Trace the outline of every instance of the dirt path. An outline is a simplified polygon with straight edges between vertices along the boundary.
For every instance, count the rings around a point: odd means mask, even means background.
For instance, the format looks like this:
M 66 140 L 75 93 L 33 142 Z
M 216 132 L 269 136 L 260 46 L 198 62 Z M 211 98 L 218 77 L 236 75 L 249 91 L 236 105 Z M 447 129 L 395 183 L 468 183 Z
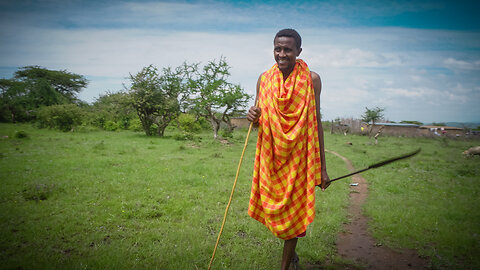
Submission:
M 367 219 L 362 212 L 362 206 L 367 197 L 368 191 L 368 185 L 363 177 L 358 174 L 353 177 L 352 183 L 358 183 L 358 186 L 351 186 L 350 198 L 349 215 L 351 222 L 345 226 L 345 232 L 340 234 L 337 243 L 337 251 L 339 255 L 346 259 L 352 260 L 362 265 L 367 269 L 428 269 L 428 262 L 426 259 L 419 257 L 417 253 L 413 250 L 402 250 L 398 252 L 377 244 L 374 238 L 369 234 L 368 229 Z M 332 151 L 327 151 L 341 158 L 346 164 L 348 169 L 353 172 L 355 169 L 350 161 L 337 153 Z

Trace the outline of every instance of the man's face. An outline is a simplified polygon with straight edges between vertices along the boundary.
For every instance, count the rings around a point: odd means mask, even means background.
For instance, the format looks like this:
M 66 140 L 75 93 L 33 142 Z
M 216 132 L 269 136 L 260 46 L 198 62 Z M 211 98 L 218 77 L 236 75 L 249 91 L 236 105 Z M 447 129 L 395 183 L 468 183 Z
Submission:
M 296 44 L 294 38 L 290 37 L 277 37 L 274 42 L 274 58 L 277 63 L 280 70 L 286 77 L 290 74 L 294 67 L 296 62 L 296 58 L 300 55 L 301 48 L 297 49 Z

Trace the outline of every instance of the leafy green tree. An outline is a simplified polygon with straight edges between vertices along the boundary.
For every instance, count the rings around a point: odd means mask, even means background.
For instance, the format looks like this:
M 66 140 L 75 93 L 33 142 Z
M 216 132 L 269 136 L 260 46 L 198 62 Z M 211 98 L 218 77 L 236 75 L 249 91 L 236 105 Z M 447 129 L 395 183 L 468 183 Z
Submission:
M 383 114 L 385 108 L 376 107 L 372 109 L 370 109 L 367 107 L 366 106 L 366 110 L 362 116 L 362 121 L 369 123 L 371 123 L 370 129 L 369 131 L 369 135 L 371 135 L 372 130 L 375 123 L 382 119 L 384 115 Z
M 0 79 L 0 121 L 5 122 L 16 122 L 27 121 L 31 116 L 28 109 L 32 107 L 31 101 L 27 95 L 27 92 L 22 82 L 18 82 L 13 80 L 5 79 Z
M 45 102 L 51 102 L 55 104 L 68 103 L 74 103 L 78 100 L 77 95 L 81 90 L 87 86 L 88 82 L 82 75 L 71 73 L 65 70 L 61 71 L 51 70 L 37 66 L 27 66 L 19 69 L 14 75 L 15 80 L 24 82 L 34 88 L 29 91 L 39 91 L 39 96 L 47 94 L 50 100 Z M 60 101 L 63 98 L 65 102 Z
M 50 70 L 36 66 L 27 66 L 16 71 L 12 79 L 0 79 L 0 103 L 1 121 L 9 121 L 13 122 L 22 121 L 28 121 L 34 119 L 35 111 L 40 107 L 58 104 L 67 104 L 72 103 L 81 104 L 76 95 L 86 86 L 88 82 L 83 76 L 64 71 L 58 71 Z
M 183 81 L 181 67 L 174 70 L 170 68 L 163 68 L 163 74 L 160 75 L 157 68 L 152 65 L 143 68 L 139 73 L 129 76 L 132 84 L 129 90 L 132 103 L 142 124 L 144 130 L 147 136 L 152 136 L 155 132 L 159 136 L 163 136 L 165 129 L 171 121 L 179 115 L 180 109 L 179 97 L 184 89 L 182 82 Z
M 366 106 L 366 110 L 362 116 L 362 121 L 373 124 L 374 124 L 384 117 L 383 113 L 385 109 L 384 108 L 376 107 L 372 109 L 370 109 L 367 107 Z
M 187 67 L 191 69 L 185 72 L 189 74 L 188 81 L 188 88 L 191 93 L 188 102 L 189 107 L 192 112 L 210 121 L 215 138 L 217 138 L 221 123 L 223 122 L 228 125 L 229 129 L 233 131 L 233 125 L 231 124 L 230 117 L 237 113 L 243 112 L 246 106 L 248 101 L 251 97 L 243 91 L 240 85 L 236 85 L 226 81 L 230 75 L 229 71 L 230 67 L 223 56 L 217 63 L 214 59 L 204 66 L 201 73 L 198 68 L 198 63 Z

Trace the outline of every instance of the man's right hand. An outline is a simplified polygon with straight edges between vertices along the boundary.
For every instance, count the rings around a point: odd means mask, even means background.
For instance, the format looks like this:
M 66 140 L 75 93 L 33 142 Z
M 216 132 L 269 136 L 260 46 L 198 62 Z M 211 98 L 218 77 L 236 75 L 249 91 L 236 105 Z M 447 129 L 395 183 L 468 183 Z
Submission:
M 261 109 L 259 107 L 253 106 L 249 109 L 247 116 L 247 120 L 254 123 L 258 123 L 258 120 L 261 114 Z

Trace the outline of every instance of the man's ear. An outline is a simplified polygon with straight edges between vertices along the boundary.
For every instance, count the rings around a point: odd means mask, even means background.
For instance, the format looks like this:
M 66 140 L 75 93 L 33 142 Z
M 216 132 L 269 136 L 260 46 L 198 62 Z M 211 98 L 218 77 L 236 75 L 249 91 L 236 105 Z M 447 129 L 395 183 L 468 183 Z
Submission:
M 302 48 L 299 48 L 298 51 L 297 58 L 299 56 L 302 51 Z

